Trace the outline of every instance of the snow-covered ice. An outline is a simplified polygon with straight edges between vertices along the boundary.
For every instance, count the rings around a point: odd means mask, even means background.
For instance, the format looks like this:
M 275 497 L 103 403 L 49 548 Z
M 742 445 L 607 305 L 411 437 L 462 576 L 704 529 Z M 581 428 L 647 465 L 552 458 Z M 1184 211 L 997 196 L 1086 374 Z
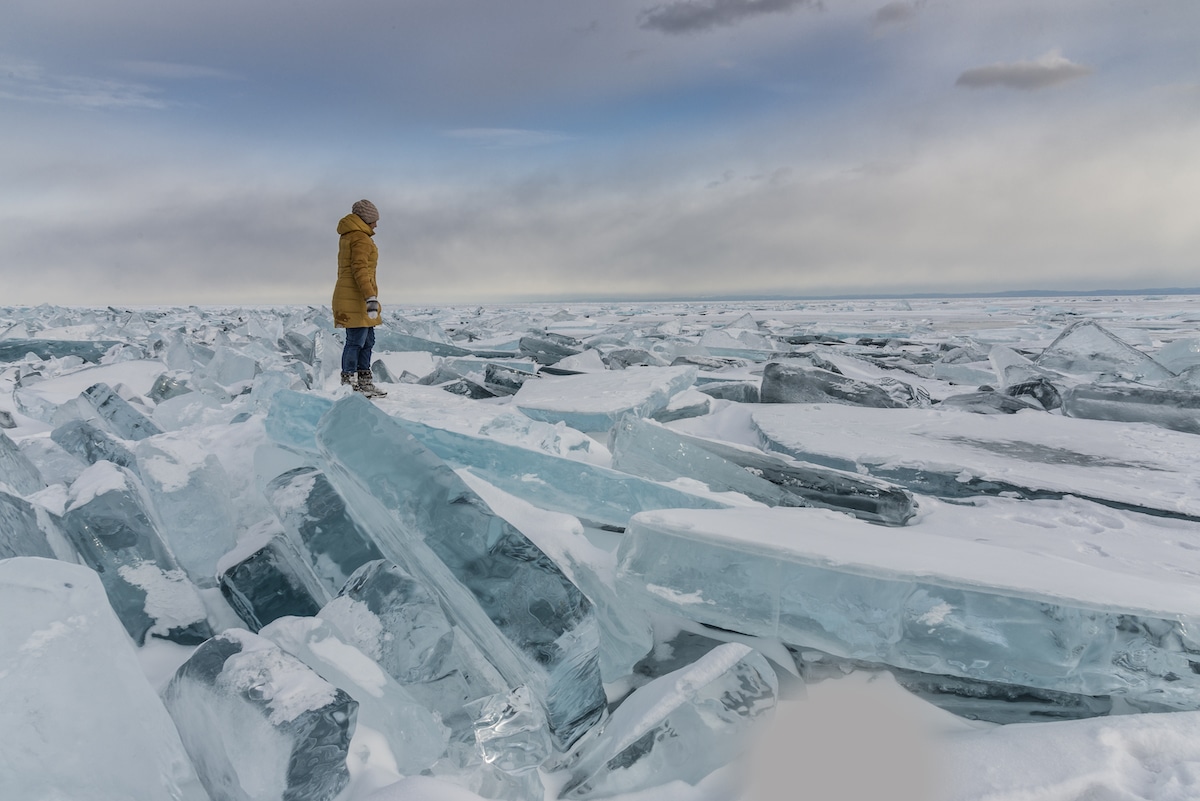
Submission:
M 389 309 L 376 346 L 377 379 L 390 395 L 370 405 L 336 382 L 340 338 L 324 308 L 0 309 L 0 598 L 0 786 L 25 798 L 320 799 L 324 801 L 611 798 L 621 801 L 764 801 L 806 795 L 867 801 L 1178 801 L 1200 797 L 1200 400 L 1200 296 L 578 304 Z

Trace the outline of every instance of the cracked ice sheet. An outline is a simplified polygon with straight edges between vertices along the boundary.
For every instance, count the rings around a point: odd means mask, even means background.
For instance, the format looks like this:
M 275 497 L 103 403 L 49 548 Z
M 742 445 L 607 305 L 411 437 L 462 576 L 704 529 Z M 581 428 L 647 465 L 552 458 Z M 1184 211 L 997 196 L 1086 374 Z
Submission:
M 833 404 L 769 404 L 753 407 L 753 423 L 773 448 L 800 459 L 853 469 L 856 463 L 875 473 L 896 469 L 919 470 L 955 476 L 1005 482 L 1025 488 L 1074 494 L 1190 515 L 1200 515 L 1200 474 L 1194 468 L 1200 456 L 1200 437 L 1143 424 L 1069 418 L 1034 411 L 1008 415 L 990 415 L 984 425 L 976 414 L 924 409 L 872 409 Z

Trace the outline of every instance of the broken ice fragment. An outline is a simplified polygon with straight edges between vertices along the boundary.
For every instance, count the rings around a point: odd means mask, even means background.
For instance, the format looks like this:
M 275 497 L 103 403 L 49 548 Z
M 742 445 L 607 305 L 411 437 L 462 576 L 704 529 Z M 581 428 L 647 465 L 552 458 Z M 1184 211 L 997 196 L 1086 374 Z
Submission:
M 638 689 L 622 702 L 599 731 L 581 744 L 582 755 L 560 797 L 571 799 L 590 799 L 634 792 L 678 780 L 694 784 L 712 771 L 739 756 L 749 744 L 749 733 L 775 708 L 779 681 L 764 656 L 745 645 L 731 643 L 718 646 L 693 664 L 659 678 Z
M 344 691 L 358 702 L 358 724 L 379 732 L 387 741 L 398 769 L 403 773 L 417 773 L 431 766 L 442 756 L 447 744 L 448 732 L 432 711 L 423 706 L 372 659 L 342 638 L 328 621 L 312 617 L 282 617 L 264 627 L 259 633 L 302 661 L 332 684 Z
M 757 406 L 751 417 L 765 449 L 782 452 L 801 460 L 879 477 L 916 491 L 947 498 L 1008 493 L 1027 498 L 1058 498 L 1070 494 L 1116 507 L 1146 510 L 1153 513 L 1200 519 L 1200 502 L 1192 459 L 1194 435 L 1158 429 L 1153 440 L 1128 436 L 1128 428 L 1103 422 L 1044 414 L 989 417 L 986 427 L 974 422 L 973 416 L 932 409 L 881 410 L 831 404 Z
M 39 524 L 37 514 L 33 506 L 19 497 L 10 494 L 0 489 L 0 559 L 21 556 L 55 558 L 55 554 L 49 543 L 45 532 Z
M 631 413 L 645 418 L 666 408 L 672 397 L 694 384 L 697 371 L 693 366 L 660 368 L 650 367 L 553 377 L 525 383 L 514 397 L 513 404 L 524 414 L 534 419 L 549 422 L 563 422 L 583 432 L 607 431 L 620 417 Z
M 6 485 L 19 494 L 23 495 L 32 494 L 47 486 L 37 468 L 12 440 L 0 430 L 0 485 Z
M 1063 413 L 1070 417 L 1136 423 L 1150 423 L 1164 428 L 1191 434 L 1200 434 L 1200 392 L 1122 385 L 1079 385 L 1069 388 L 1062 398 Z
M 993 391 L 980 391 L 949 396 L 940 401 L 939 407 L 980 414 L 1013 414 L 1023 411 L 1044 411 L 1043 407 L 1035 400 L 1024 395 L 1015 396 Z
M 323 471 L 311 466 L 301 466 L 287 471 L 269 480 L 264 489 L 264 494 L 278 518 L 310 562 L 312 570 L 323 583 L 331 598 L 340 592 L 350 576 L 365 563 L 382 558 L 379 550 L 348 513 L 344 502 L 334 489 Z
M 267 434 L 274 442 L 285 446 L 315 453 L 317 449 L 314 434 L 317 424 L 322 416 L 333 405 L 330 400 L 311 393 L 283 390 L 272 396 L 270 407 L 265 423 Z
M 40 359 L 44 360 L 74 356 L 88 362 L 98 363 L 108 350 L 123 343 L 110 340 L 77 341 L 48 339 L 2 339 L 0 343 L 0 363 L 19 361 L 27 354 L 33 353 Z
M 1030 396 L 1037 400 L 1045 410 L 1052 410 L 1062 407 L 1062 400 L 1060 392 L 1050 380 L 1044 377 L 1039 377 L 1034 379 L 1007 385 L 1004 390 L 1005 394 L 1015 397 Z
M 200 645 L 179 669 L 161 695 L 205 787 L 213 799 L 304 801 L 332 801 L 350 780 L 345 757 L 356 725 L 357 702 L 296 658 L 264 638 L 241 629 L 230 629 Z
M 511 687 L 526 684 L 546 709 L 550 727 L 559 748 L 569 745 L 601 715 L 605 702 L 598 665 L 598 630 L 591 604 L 542 551 L 512 525 L 498 516 L 444 463 L 414 438 L 404 426 L 358 395 L 338 400 L 322 419 L 316 437 L 330 468 L 329 478 L 386 558 L 404 568 L 436 594 L 454 623 L 461 626 Z
M 187 386 L 186 381 L 164 373 L 157 378 L 146 396 L 157 403 L 192 392 L 191 388 Z
M 519 351 L 522 355 L 531 357 L 538 363 L 544 365 L 552 365 L 564 358 L 580 353 L 582 349 L 582 343 L 571 337 L 549 333 L 531 333 L 519 338 Z
M 898 668 L 1081 695 L 1119 695 L 1135 706 L 1200 710 L 1200 646 L 1192 632 L 1200 620 L 1200 597 L 1186 580 L 1160 567 L 1148 566 L 1135 573 L 1109 559 L 1088 561 L 1070 542 L 1056 552 L 1046 540 L 1046 527 L 1008 510 L 1019 501 L 990 498 L 974 507 L 939 503 L 917 526 L 885 530 L 822 510 L 784 508 L 704 511 L 676 510 L 643 513 L 633 518 L 619 549 L 618 585 L 655 608 L 709 625 Z M 1162 536 L 1154 519 L 1127 513 L 1113 520 L 1113 537 Z M 1078 509 L 1089 542 L 1101 537 L 1096 506 Z M 994 541 L 963 536 L 963 532 L 993 532 Z
M 110 431 L 123 439 L 132 440 L 141 440 L 154 435 L 162 433 L 161 429 L 147 417 L 132 407 L 129 403 L 114 392 L 107 384 L 98 383 L 85 390 L 80 397 L 92 407 Z
M 68 452 L 76 455 L 90 465 L 100 461 L 107 461 L 137 471 L 135 455 L 118 439 L 85 420 L 72 420 L 57 427 L 50 434 L 51 439 Z
M 614 427 L 610 444 L 615 468 L 661 481 L 687 477 L 706 483 L 714 492 L 734 491 L 771 506 L 816 506 L 844 511 L 868 521 L 892 525 L 904 525 L 915 513 L 913 495 L 898 487 L 871 478 L 815 465 L 799 463 L 786 458 L 684 434 L 650 422 L 627 417 Z
M 698 391 L 717 399 L 728 400 L 734 402 L 751 404 L 760 402 L 760 386 L 758 382 L 731 380 L 723 380 L 719 381 L 713 381 L 697 386 Z
M 186 644 L 197 644 L 211 635 L 205 608 L 197 590 L 180 568 L 150 519 L 137 478 L 129 471 L 102 460 L 84 471 L 71 487 L 69 504 L 62 519 L 64 532 L 84 563 L 99 573 L 111 605 L 136 643 L 143 644 L 148 634 Z
M 764 368 L 760 393 L 762 403 L 833 403 L 880 408 L 903 408 L 904 404 L 895 400 L 879 387 L 826 370 L 776 362 L 770 362 Z
M 138 444 L 136 454 L 140 474 L 150 495 L 153 507 L 162 525 L 161 529 L 179 563 L 199 587 L 216 587 L 217 564 L 221 557 L 235 547 L 237 539 L 230 501 L 234 491 L 229 478 L 216 455 L 204 452 L 196 443 L 180 435 L 170 434 L 145 440 Z
M 598 525 L 623 528 L 635 512 L 655 508 L 725 508 L 727 504 L 606 468 L 483 437 L 472 436 L 405 420 L 404 426 L 424 445 L 439 457 L 454 465 L 468 467 L 495 486 L 544 508 L 569 514 Z
M 240 544 L 238 549 L 224 557 L 218 567 L 217 578 L 222 594 L 233 609 L 252 631 L 258 632 L 265 624 L 284 616 L 314 616 L 329 598 L 304 558 L 283 532 L 266 527 L 264 531 L 265 541 L 253 532 L 243 537 L 250 544 Z
M 465 708 L 465 704 L 505 690 L 504 682 L 477 649 L 449 619 L 440 602 L 429 589 L 404 570 L 384 559 L 365 565 L 350 578 L 342 594 L 319 611 L 319 617 L 328 621 L 341 633 L 343 639 L 366 653 L 426 707 L 439 713 L 457 741 L 462 742 L 472 737 L 471 720 Z
M 1087 376 L 1094 379 L 1119 378 L 1136 381 L 1163 381 L 1174 375 L 1151 357 L 1133 347 L 1093 321 L 1081 320 L 1068 327 L 1034 362 L 1037 366 L 1075 375 Z
M 87 567 L 45 558 L 0 559 L 0 656 L 0 685 L 3 689 L 0 735 L 0 786 L 6 799 L 171 799 L 175 801 L 208 801 L 174 725 L 151 686 L 122 626 L 113 613 L 98 575 Z
M 553 749 L 543 712 L 532 700 L 526 687 L 519 687 L 512 691 L 488 697 L 472 704 L 471 708 L 475 716 L 474 728 L 476 741 L 485 763 L 492 765 L 504 773 L 520 774 L 535 770 L 552 755 Z

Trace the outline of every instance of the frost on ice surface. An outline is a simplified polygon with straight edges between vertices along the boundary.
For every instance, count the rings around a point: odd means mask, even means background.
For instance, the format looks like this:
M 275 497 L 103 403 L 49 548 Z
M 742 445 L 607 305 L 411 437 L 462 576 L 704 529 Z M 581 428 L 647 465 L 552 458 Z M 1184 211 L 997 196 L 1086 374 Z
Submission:
M 695 382 L 696 368 L 686 367 L 638 368 L 617 372 L 590 373 L 546 378 L 540 381 L 526 382 L 514 397 L 514 404 L 525 414 L 534 419 L 549 422 L 561 421 L 584 432 L 606 431 L 622 416 L 630 413 L 645 417 L 650 416 L 666 407 L 672 396 L 690 387 Z
M 114 610 L 136 642 L 143 643 L 148 634 L 194 645 L 211 635 L 203 604 L 196 589 L 179 567 L 149 515 L 140 484 L 132 473 L 111 463 L 101 461 L 84 471 L 72 486 L 69 505 L 62 519 L 64 532 L 79 554 L 81 561 L 99 574 Z
M 0 722 L 0 784 L 5 798 L 104 798 L 208 800 L 174 726 L 138 663 L 134 649 L 107 602 L 97 574 L 86 567 L 50 559 L 16 558 L 0 560 L 0 643 Z
M 227 474 L 217 457 L 204 451 L 189 440 L 168 434 L 141 441 L 135 449 L 140 474 L 149 492 L 163 532 L 177 560 L 199 587 L 211 587 L 216 585 L 217 561 L 236 545 L 237 539 L 229 503 L 233 489 Z
M 213 798 L 248 799 L 287 799 L 297 801 L 332 801 L 349 780 L 345 759 L 356 721 L 357 702 L 301 662 L 266 639 L 242 630 L 232 629 L 204 642 L 180 668 L 161 695 L 205 787 Z

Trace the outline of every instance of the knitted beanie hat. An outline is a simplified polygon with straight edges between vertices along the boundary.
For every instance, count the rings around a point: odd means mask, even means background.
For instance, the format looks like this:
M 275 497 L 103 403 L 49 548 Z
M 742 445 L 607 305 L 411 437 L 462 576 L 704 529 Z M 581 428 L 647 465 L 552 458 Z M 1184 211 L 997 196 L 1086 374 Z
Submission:
M 352 212 L 369 225 L 378 221 L 380 217 L 379 211 L 371 201 L 364 199 L 354 203 L 352 207 Z

